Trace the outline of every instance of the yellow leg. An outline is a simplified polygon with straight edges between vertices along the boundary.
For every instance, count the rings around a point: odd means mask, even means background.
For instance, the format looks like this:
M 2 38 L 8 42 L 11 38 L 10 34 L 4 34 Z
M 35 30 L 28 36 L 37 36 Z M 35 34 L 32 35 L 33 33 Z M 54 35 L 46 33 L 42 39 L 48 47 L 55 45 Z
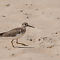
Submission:
M 13 45 L 14 38 L 11 42 L 13 48 L 14 47 L 15 49 L 14 43 Z
M 23 43 L 19 43 L 17 38 L 16 43 L 19 44 L 20 44 L 24 46 L 29 46 Z

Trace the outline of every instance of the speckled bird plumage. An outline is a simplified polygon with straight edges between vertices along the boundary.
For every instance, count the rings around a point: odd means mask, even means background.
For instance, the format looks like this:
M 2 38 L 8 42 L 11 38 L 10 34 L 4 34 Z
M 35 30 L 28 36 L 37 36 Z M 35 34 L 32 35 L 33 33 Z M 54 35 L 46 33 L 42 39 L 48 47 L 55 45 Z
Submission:
M 13 42 L 13 40 L 14 40 L 18 41 L 18 37 L 19 38 L 24 35 L 26 31 L 26 27 L 30 27 L 35 28 L 33 26 L 27 25 L 29 24 L 25 22 L 23 23 L 22 23 L 21 27 L 15 28 L 6 32 L 4 32 L 0 33 L 0 37 L 14 37 L 16 38 L 12 40 L 11 42 L 13 47 L 14 47 Z M 25 45 L 25 44 L 16 42 L 19 44 Z M 26 46 L 27 46 L 28 45 L 26 45 Z

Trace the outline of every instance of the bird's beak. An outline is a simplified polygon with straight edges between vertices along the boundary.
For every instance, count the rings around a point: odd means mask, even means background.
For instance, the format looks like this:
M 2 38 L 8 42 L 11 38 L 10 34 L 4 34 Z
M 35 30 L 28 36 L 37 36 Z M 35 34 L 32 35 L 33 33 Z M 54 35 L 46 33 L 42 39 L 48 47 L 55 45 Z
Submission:
M 28 27 L 29 27 L 36 28 L 33 26 L 28 25 Z

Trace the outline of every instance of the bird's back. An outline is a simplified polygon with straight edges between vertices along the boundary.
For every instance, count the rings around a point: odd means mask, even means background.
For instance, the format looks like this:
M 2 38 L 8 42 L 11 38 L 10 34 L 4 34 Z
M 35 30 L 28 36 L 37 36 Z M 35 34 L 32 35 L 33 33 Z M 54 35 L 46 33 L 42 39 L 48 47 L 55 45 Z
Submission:
M 13 37 L 19 34 L 24 34 L 26 30 L 25 28 L 15 28 L 7 32 L 0 33 L 0 37 Z

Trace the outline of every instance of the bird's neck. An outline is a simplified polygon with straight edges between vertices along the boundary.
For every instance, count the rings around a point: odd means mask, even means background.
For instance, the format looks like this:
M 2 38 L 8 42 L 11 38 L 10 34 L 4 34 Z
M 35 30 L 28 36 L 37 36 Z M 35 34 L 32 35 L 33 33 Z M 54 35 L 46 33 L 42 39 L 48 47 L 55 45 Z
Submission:
M 26 30 L 26 27 L 25 26 L 21 26 L 21 28 Z
M 22 28 L 26 28 L 26 26 L 21 26 Z
M 21 32 L 24 33 L 26 32 L 26 27 L 23 27 L 22 25 L 21 29 L 22 27 Z

